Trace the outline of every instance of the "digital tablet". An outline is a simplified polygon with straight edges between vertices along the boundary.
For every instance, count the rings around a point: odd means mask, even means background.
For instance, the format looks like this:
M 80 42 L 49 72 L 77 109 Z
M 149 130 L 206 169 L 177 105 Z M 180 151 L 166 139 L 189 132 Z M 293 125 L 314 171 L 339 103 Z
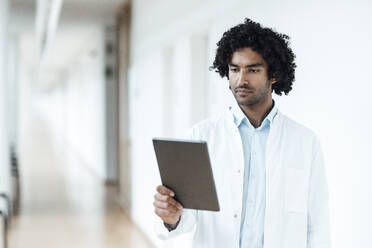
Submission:
M 201 210 L 218 211 L 220 210 L 208 151 L 207 145 L 206 141 L 182 140 L 158 138 L 153 138 L 153 142 L 161 178 L 163 185 L 175 192 L 175 200 L 181 203 L 184 208 Z

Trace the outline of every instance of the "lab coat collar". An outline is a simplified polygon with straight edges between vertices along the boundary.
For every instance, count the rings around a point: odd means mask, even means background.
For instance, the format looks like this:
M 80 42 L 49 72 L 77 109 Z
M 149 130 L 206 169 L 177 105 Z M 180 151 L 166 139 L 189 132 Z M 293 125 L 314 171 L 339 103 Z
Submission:
M 248 119 L 236 101 L 229 108 L 231 112 L 233 115 L 235 125 L 238 127 L 245 121 L 247 125 L 251 128 L 256 130 L 260 130 L 266 126 L 271 126 L 272 123 L 278 112 L 278 110 L 276 106 L 275 107 L 275 102 L 273 99 L 273 104 L 272 108 L 269 113 L 265 118 L 260 126 L 261 127 L 256 128 L 252 126 Z

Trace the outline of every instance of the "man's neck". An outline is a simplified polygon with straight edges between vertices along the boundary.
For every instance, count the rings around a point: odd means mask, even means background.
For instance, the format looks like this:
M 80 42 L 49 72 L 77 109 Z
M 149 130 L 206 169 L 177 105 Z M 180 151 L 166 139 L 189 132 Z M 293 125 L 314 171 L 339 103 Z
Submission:
M 243 112 L 246 116 L 252 125 L 256 128 L 260 126 L 262 122 L 265 118 L 270 112 L 273 106 L 273 101 L 271 97 L 271 96 L 264 101 L 253 106 L 239 105 Z

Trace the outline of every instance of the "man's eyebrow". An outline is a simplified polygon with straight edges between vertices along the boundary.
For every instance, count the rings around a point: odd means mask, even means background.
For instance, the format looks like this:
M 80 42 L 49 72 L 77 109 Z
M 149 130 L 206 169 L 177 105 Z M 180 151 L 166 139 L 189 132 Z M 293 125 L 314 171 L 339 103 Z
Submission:
M 245 68 L 257 67 L 261 67 L 265 66 L 261 63 L 253 63 L 255 64 L 250 64 L 244 67 L 247 67 Z M 234 67 L 239 67 L 239 66 L 232 63 L 229 63 L 229 66 Z

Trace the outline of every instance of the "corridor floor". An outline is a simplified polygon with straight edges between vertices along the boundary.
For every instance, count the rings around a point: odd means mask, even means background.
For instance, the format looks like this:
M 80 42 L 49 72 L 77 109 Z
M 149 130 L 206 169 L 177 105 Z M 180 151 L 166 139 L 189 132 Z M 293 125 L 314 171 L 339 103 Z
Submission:
M 95 248 L 124 248 L 128 247 L 145 248 L 153 247 L 146 238 L 130 221 L 123 213 L 116 203 L 115 189 L 104 185 L 74 153 L 64 146 L 58 135 L 53 135 L 49 126 L 39 117 L 32 118 L 21 133 L 20 149 L 21 195 L 21 203 L 20 214 L 12 220 L 9 237 L 9 248 L 80 248 L 84 247 Z

